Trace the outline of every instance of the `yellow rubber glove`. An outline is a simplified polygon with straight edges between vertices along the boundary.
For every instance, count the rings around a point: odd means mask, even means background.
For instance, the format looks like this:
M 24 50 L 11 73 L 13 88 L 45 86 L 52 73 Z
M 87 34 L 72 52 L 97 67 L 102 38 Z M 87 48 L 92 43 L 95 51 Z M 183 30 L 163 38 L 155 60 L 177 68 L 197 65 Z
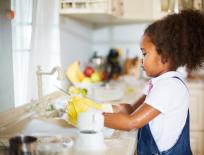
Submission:
M 98 110 L 102 110 L 103 109 L 103 105 L 101 104 L 99 104 L 90 99 L 89 98 L 78 95 L 79 96 L 72 96 L 68 102 L 66 109 L 68 117 L 72 124 L 75 125 L 77 124 L 77 117 L 80 112 L 84 112 L 88 110 L 88 108 L 93 108 Z
M 84 88 L 82 88 L 71 86 L 69 89 L 68 93 L 72 95 L 82 95 L 84 97 L 88 96 L 87 95 L 87 90 Z

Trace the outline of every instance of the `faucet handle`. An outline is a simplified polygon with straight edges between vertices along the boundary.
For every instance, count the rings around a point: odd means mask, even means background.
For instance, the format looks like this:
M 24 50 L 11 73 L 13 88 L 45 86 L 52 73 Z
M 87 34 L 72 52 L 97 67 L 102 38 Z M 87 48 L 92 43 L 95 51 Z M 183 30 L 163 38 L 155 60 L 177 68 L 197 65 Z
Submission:
M 58 73 L 57 80 L 62 81 L 65 79 L 65 74 L 63 68 L 59 67 L 58 67 Z

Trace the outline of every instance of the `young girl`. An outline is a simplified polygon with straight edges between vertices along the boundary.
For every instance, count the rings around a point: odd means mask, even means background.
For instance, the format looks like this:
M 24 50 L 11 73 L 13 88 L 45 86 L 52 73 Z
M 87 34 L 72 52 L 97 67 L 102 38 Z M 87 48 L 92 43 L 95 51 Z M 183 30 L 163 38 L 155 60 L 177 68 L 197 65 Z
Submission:
M 105 126 L 116 129 L 124 130 L 139 129 L 138 134 L 137 155 L 192 155 L 189 137 L 189 95 L 187 87 L 182 76 L 175 70 L 181 66 L 185 66 L 189 69 L 196 69 L 202 66 L 204 61 L 204 15 L 198 11 L 192 10 L 187 10 L 176 14 L 169 15 L 162 19 L 155 22 L 147 27 L 141 39 L 141 49 L 143 56 L 142 67 L 148 76 L 152 77 L 144 91 L 144 95 L 133 105 L 122 104 L 118 106 L 114 106 L 114 109 L 118 111 L 117 113 L 104 113 L 105 122 Z

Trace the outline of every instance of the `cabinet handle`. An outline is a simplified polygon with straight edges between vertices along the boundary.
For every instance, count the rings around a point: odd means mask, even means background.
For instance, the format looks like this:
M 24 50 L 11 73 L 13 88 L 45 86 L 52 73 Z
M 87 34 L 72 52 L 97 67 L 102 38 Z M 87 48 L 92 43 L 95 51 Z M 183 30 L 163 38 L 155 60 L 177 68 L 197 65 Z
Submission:
M 115 12 L 116 10 L 116 8 L 114 6 L 112 9 L 112 12 Z

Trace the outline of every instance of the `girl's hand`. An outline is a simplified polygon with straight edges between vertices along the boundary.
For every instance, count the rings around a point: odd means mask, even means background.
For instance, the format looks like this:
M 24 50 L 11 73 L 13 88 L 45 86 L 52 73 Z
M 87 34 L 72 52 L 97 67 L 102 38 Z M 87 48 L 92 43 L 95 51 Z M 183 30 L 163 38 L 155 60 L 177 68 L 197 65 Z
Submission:
M 119 113 L 121 110 L 121 105 L 112 105 L 113 111 L 113 113 Z
M 131 105 L 127 104 L 116 104 L 118 105 L 114 105 L 112 106 L 114 114 L 115 113 L 125 113 L 130 114 L 131 112 L 131 108 L 132 110 Z

